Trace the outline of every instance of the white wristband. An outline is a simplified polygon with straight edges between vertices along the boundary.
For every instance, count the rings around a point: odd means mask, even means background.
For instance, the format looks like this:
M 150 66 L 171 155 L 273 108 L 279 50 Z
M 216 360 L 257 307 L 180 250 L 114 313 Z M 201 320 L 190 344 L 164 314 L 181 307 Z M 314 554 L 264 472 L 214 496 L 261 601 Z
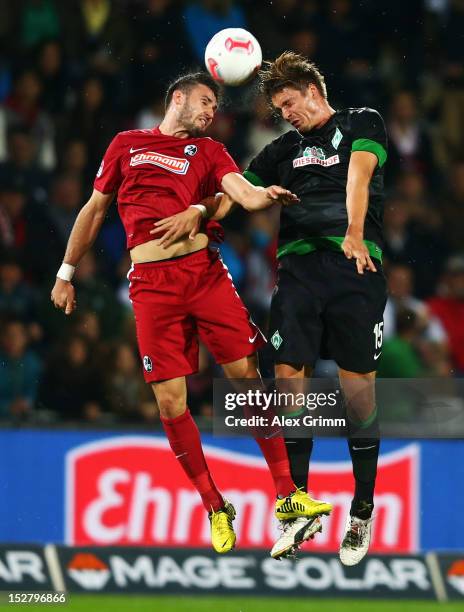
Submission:
M 205 206 L 201 204 L 195 204 L 189 206 L 192 207 L 196 208 L 201 212 L 201 216 L 205 219 L 208 215 L 206 206 Z
M 71 281 L 75 271 L 75 266 L 66 263 L 62 263 L 56 275 L 56 276 L 62 280 L 67 281 Z

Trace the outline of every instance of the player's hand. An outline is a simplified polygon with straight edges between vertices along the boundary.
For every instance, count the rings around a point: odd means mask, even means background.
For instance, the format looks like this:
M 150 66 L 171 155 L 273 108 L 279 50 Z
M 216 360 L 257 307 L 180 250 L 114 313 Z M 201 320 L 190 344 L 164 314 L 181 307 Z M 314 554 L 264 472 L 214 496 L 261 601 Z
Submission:
M 275 185 L 271 185 L 265 189 L 268 197 L 284 206 L 292 205 L 300 201 L 297 195 L 286 189 L 280 186 Z
M 355 258 L 358 273 L 363 274 L 365 269 L 376 272 L 376 268 L 371 259 L 367 248 L 361 236 L 354 236 L 347 232 L 347 233 L 342 244 L 342 249 L 346 257 L 349 259 Z
M 184 211 L 163 219 L 154 224 L 154 229 L 150 230 L 150 234 L 155 234 L 165 232 L 163 236 L 155 242 L 157 245 L 166 248 L 181 238 L 187 235 L 190 240 L 193 240 L 199 231 L 201 225 L 202 217 L 201 213 L 197 208 L 189 207 Z
M 51 293 L 51 300 L 56 307 L 64 311 L 66 315 L 70 315 L 76 308 L 75 290 L 71 282 L 57 278 Z

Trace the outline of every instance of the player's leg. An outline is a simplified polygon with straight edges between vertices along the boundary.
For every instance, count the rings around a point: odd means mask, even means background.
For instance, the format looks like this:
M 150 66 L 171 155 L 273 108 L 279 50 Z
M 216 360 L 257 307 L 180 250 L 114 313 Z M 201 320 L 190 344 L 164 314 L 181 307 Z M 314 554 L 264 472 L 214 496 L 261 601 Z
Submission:
M 271 551 L 271 556 L 277 559 L 292 556 L 303 542 L 313 538 L 316 533 L 322 530 L 322 524 L 319 515 L 314 518 L 307 518 L 301 517 L 294 519 L 280 520 L 281 535 L 274 545 Z M 298 488 L 307 491 L 310 456 L 313 446 L 312 435 L 305 436 L 286 436 L 285 440 L 291 468 L 291 474 Z M 276 386 L 279 392 L 286 393 L 290 392 L 294 394 L 306 391 L 307 380 L 311 375 L 312 369 L 308 366 L 285 363 L 278 363 L 275 367 Z M 318 500 L 310 500 L 316 504 L 324 504 L 324 506 L 319 505 L 319 508 L 328 508 L 323 514 L 330 512 L 332 506 Z M 295 416 L 300 413 L 302 409 L 292 412 Z
M 327 335 L 328 350 L 338 365 L 340 381 L 344 396 L 348 426 L 348 442 L 356 485 L 353 499 L 340 549 L 340 558 L 344 564 L 353 565 L 359 562 L 367 552 L 370 541 L 374 491 L 379 451 L 379 431 L 375 400 L 375 372 L 382 347 L 382 320 L 386 299 L 386 285 L 380 262 L 376 262 L 377 272 L 369 272 L 363 275 L 358 274 L 355 261 L 346 259 L 342 254 L 332 253 L 327 255 L 325 272 L 332 288 L 330 299 L 323 314 Z
M 216 486 L 208 469 L 201 445 L 200 434 L 187 406 L 185 377 L 179 377 L 174 379 L 165 381 L 152 383 L 152 387 L 159 407 L 161 421 L 172 450 L 187 476 L 198 491 L 207 511 L 218 511 L 223 505 L 223 499 Z
M 200 494 L 205 507 L 210 514 L 213 545 L 217 552 L 228 552 L 236 542 L 231 523 L 235 515 L 234 509 L 220 494 L 209 472 L 202 449 L 199 431 L 187 407 L 185 376 L 198 370 L 198 340 L 195 322 L 186 310 L 186 294 L 192 287 L 192 260 L 196 261 L 202 257 L 201 253 L 188 256 L 180 260 L 135 264 L 129 275 L 130 285 L 130 296 L 134 310 L 138 345 L 144 369 L 144 378 L 152 387 L 158 402 L 162 423 L 172 449 L 187 476 Z
M 271 304 L 269 336 L 275 363 L 276 386 L 279 392 L 304 392 L 311 370 L 319 355 L 323 329 L 321 316 L 324 300 L 325 279 L 320 273 L 317 252 L 305 256 L 290 254 L 279 260 L 278 280 Z M 301 431 L 301 437 L 291 433 L 285 440 L 289 457 L 292 477 L 297 485 L 306 491 L 308 484 L 308 470 L 312 444 L 311 432 L 306 429 Z M 311 537 L 311 533 L 321 529 L 319 519 L 305 525 L 301 520 L 292 521 L 290 516 L 278 515 L 281 519 L 282 535 L 276 543 L 271 554 L 277 558 L 293 551 L 302 541 Z M 332 507 L 329 503 L 312 500 L 315 504 L 316 516 L 330 512 Z M 294 416 L 303 411 L 301 407 L 294 410 Z
M 311 432 L 307 431 L 308 435 L 297 436 L 285 435 L 285 442 L 290 463 L 290 469 L 293 480 L 298 488 L 308 490 L 308 479 L 310 459 L 313 447 L 313 440 Z M 275 376 L 279 391 L 285 392 L 289 390 L 287 387 L 291 386 L 290 391 L 297 392 L 304 391 L 305 379 L 310 378 L 312 370 L 309 366 L 305 367 L 299 365 L 284 363 L 277 363 L 275 367 Z M 296 410 L 290 416 L 297 416 L 304 411 L 304 407 Z M 299 382 L 302 386 L 300 390 Z
M 247 378 L 251 384 L 262 386 L 256 361 L 247 359 L 266 342 L 260 331 L 251 319 L 236 291 L 230 276 L 220 260 L 216 259 L 202 271 L 203 288 L 199 287 L 191 311 L 197 323 L 199 335 L 219 364 L 226 365 L 226 375 L 230 378 L 240 379 Z M 276 515 L 278 519 L 316 516 L 332 509 L 329 505 L 320 506 L 303 491 L 297 491 L 277 501 Z M 285 457 L 285 448 L 283 440 L 272 441 L 272 437 L 260 443 L 269 465 L 274 469 L 276 463 L 288 473 L 288 465 L 281 463 Z M 288 489 L 289 483 L 287 474 L 281 481 L 282 474 L 278 476 L 279 485 Z
M 291 477 L 288 456 L 282 434 L 281 427 L 270 427 L 263 432 L 261 430 L 258 432 L 252 431 L 254 438 L 259 446 L 268 466 L 273 479 L 276 491 L 276 496 L 283 498 L 291 494 L 295 489 L 295 485 Z M 223 371 L 228 379 L 247 382 L 243 385 L 247 389 L 256 389 L 263 390 L 263 386 L 258 369 L 258 362 L 256 354 L 252 354 L 230 363 L 222 364 Z M 245 409 L 246 416 L 251 416 L 252 410 L 246 406 Z
M 212 532 L 212 543 L 216 551 L 220 553 L 227 552 L 234 547 L 236 538 L 232 525 L 232 521 L 235 517 L 235 511 L 232 505 L 222 497 L 214 482 L 207 465 L 202 448 L 200 434 L 187 406 L 186 388 L 185 377 L 180 377 L 170 380 L 152 383 L 152 387 L 158 404 L 162 424 L 172 450 L 188 478 L 199 493 L 203 503 L 210 516 Z
M 375 372 L 361 374 L 347 371 L 340 368 L 339 372 L 340 382 L 344 396 L 348 426 L 348 445 L 353 467 L 353 473 L 355 481 L 355 490 L 349 514 L 346 520 L 344 536 L 340 548 L 340 560 L 346 565 L 355 565 L 367 554 L 371 538 L 372 516 L 374 505 L 374 492 L 380 443 L 377 413 L 375 402 Z

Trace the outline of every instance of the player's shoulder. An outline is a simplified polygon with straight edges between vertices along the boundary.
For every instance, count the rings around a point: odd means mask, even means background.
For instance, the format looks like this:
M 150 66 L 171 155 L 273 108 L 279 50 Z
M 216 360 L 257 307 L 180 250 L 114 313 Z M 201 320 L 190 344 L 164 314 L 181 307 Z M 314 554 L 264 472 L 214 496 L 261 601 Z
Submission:
M 376 109 L 369 107 L 351 107 L 342 110 L 337 113 L 340 118 L 344 117 L 346 120 L 356 122 L 367 120 L 377 119 L 381 119 L 383 121 L 382 115 Z
M 197 137 L 189 139 L 193 143 L 200 145 L 206 150 L 210 150 L 219 149 L 223 150 L 225 148 L 225 144 L 212 138 L 207 136 L 200 136 L 202 137 Z
M 277 156 L 282 153 L 283 153 L 296 142 L 301 141 L 301 134 L 296 130 L 292 128 L 286 132 L 279 136 L 273 139 L 265 148 L 269 152 Z
M 152 129 L 133 129 L 131 130 L 126 130 L 118 132 L 115 137 L 122 142 L 130 139 L 137 138 L 142 138 L 153 137 L 154 133 Z
M 118 132 L 114 137 L 112 143 L 113 146 L 123 147 L 127 145 L 131 147 L 136 145 L 141 142 L 145 143 L 147 138 L 153 139 L 153 130 L 147 129 L 135 129 L 133 130 L 127 130 Z

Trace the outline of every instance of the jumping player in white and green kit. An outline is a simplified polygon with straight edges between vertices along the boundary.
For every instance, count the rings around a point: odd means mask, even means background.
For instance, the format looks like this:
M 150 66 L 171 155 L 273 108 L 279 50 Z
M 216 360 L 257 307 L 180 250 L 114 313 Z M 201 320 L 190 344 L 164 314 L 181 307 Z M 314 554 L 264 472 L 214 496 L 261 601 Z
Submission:
M 260 73 L 262 90 L 272 105 L 294 128 L 269 144 L 252 160 L 244 174 L 248 180 L 258 185 L 280 184 L 298 195 L 301 201 L 299 205 L 281 210 L 278 250 L 278 279 L 271 305 L 269 337 L 275 352 L 275 374 L 277 379 L 296 379 L 310 376 L 318 357 L 333 358 L 337 364 L 348 417 L 348 441 L 356 487 L 340 548 L 340 560 L 347 565 L 355 565 L 366 555 L 370 543 L 374 492 L 379 446 L 379 438 L 374 389 L 375 374 L 382 344 L 383 313 L 386 300 L 386 287 L 382 267 L 383 167 L 387 157 L 387 141 L 384 123 L 378 112 L 369 108 L 332 109 L 328 101 L 324 78 L 314 64 L 293 52 L 285 52 Z M 293 478 L 296 484 L 306 490 L 312 438 L 286 439 Z M 305 520 L 298 520 L 283 524 L 283 533 L 273 550 L 273 557 L 295 548 L 305 537 Z

